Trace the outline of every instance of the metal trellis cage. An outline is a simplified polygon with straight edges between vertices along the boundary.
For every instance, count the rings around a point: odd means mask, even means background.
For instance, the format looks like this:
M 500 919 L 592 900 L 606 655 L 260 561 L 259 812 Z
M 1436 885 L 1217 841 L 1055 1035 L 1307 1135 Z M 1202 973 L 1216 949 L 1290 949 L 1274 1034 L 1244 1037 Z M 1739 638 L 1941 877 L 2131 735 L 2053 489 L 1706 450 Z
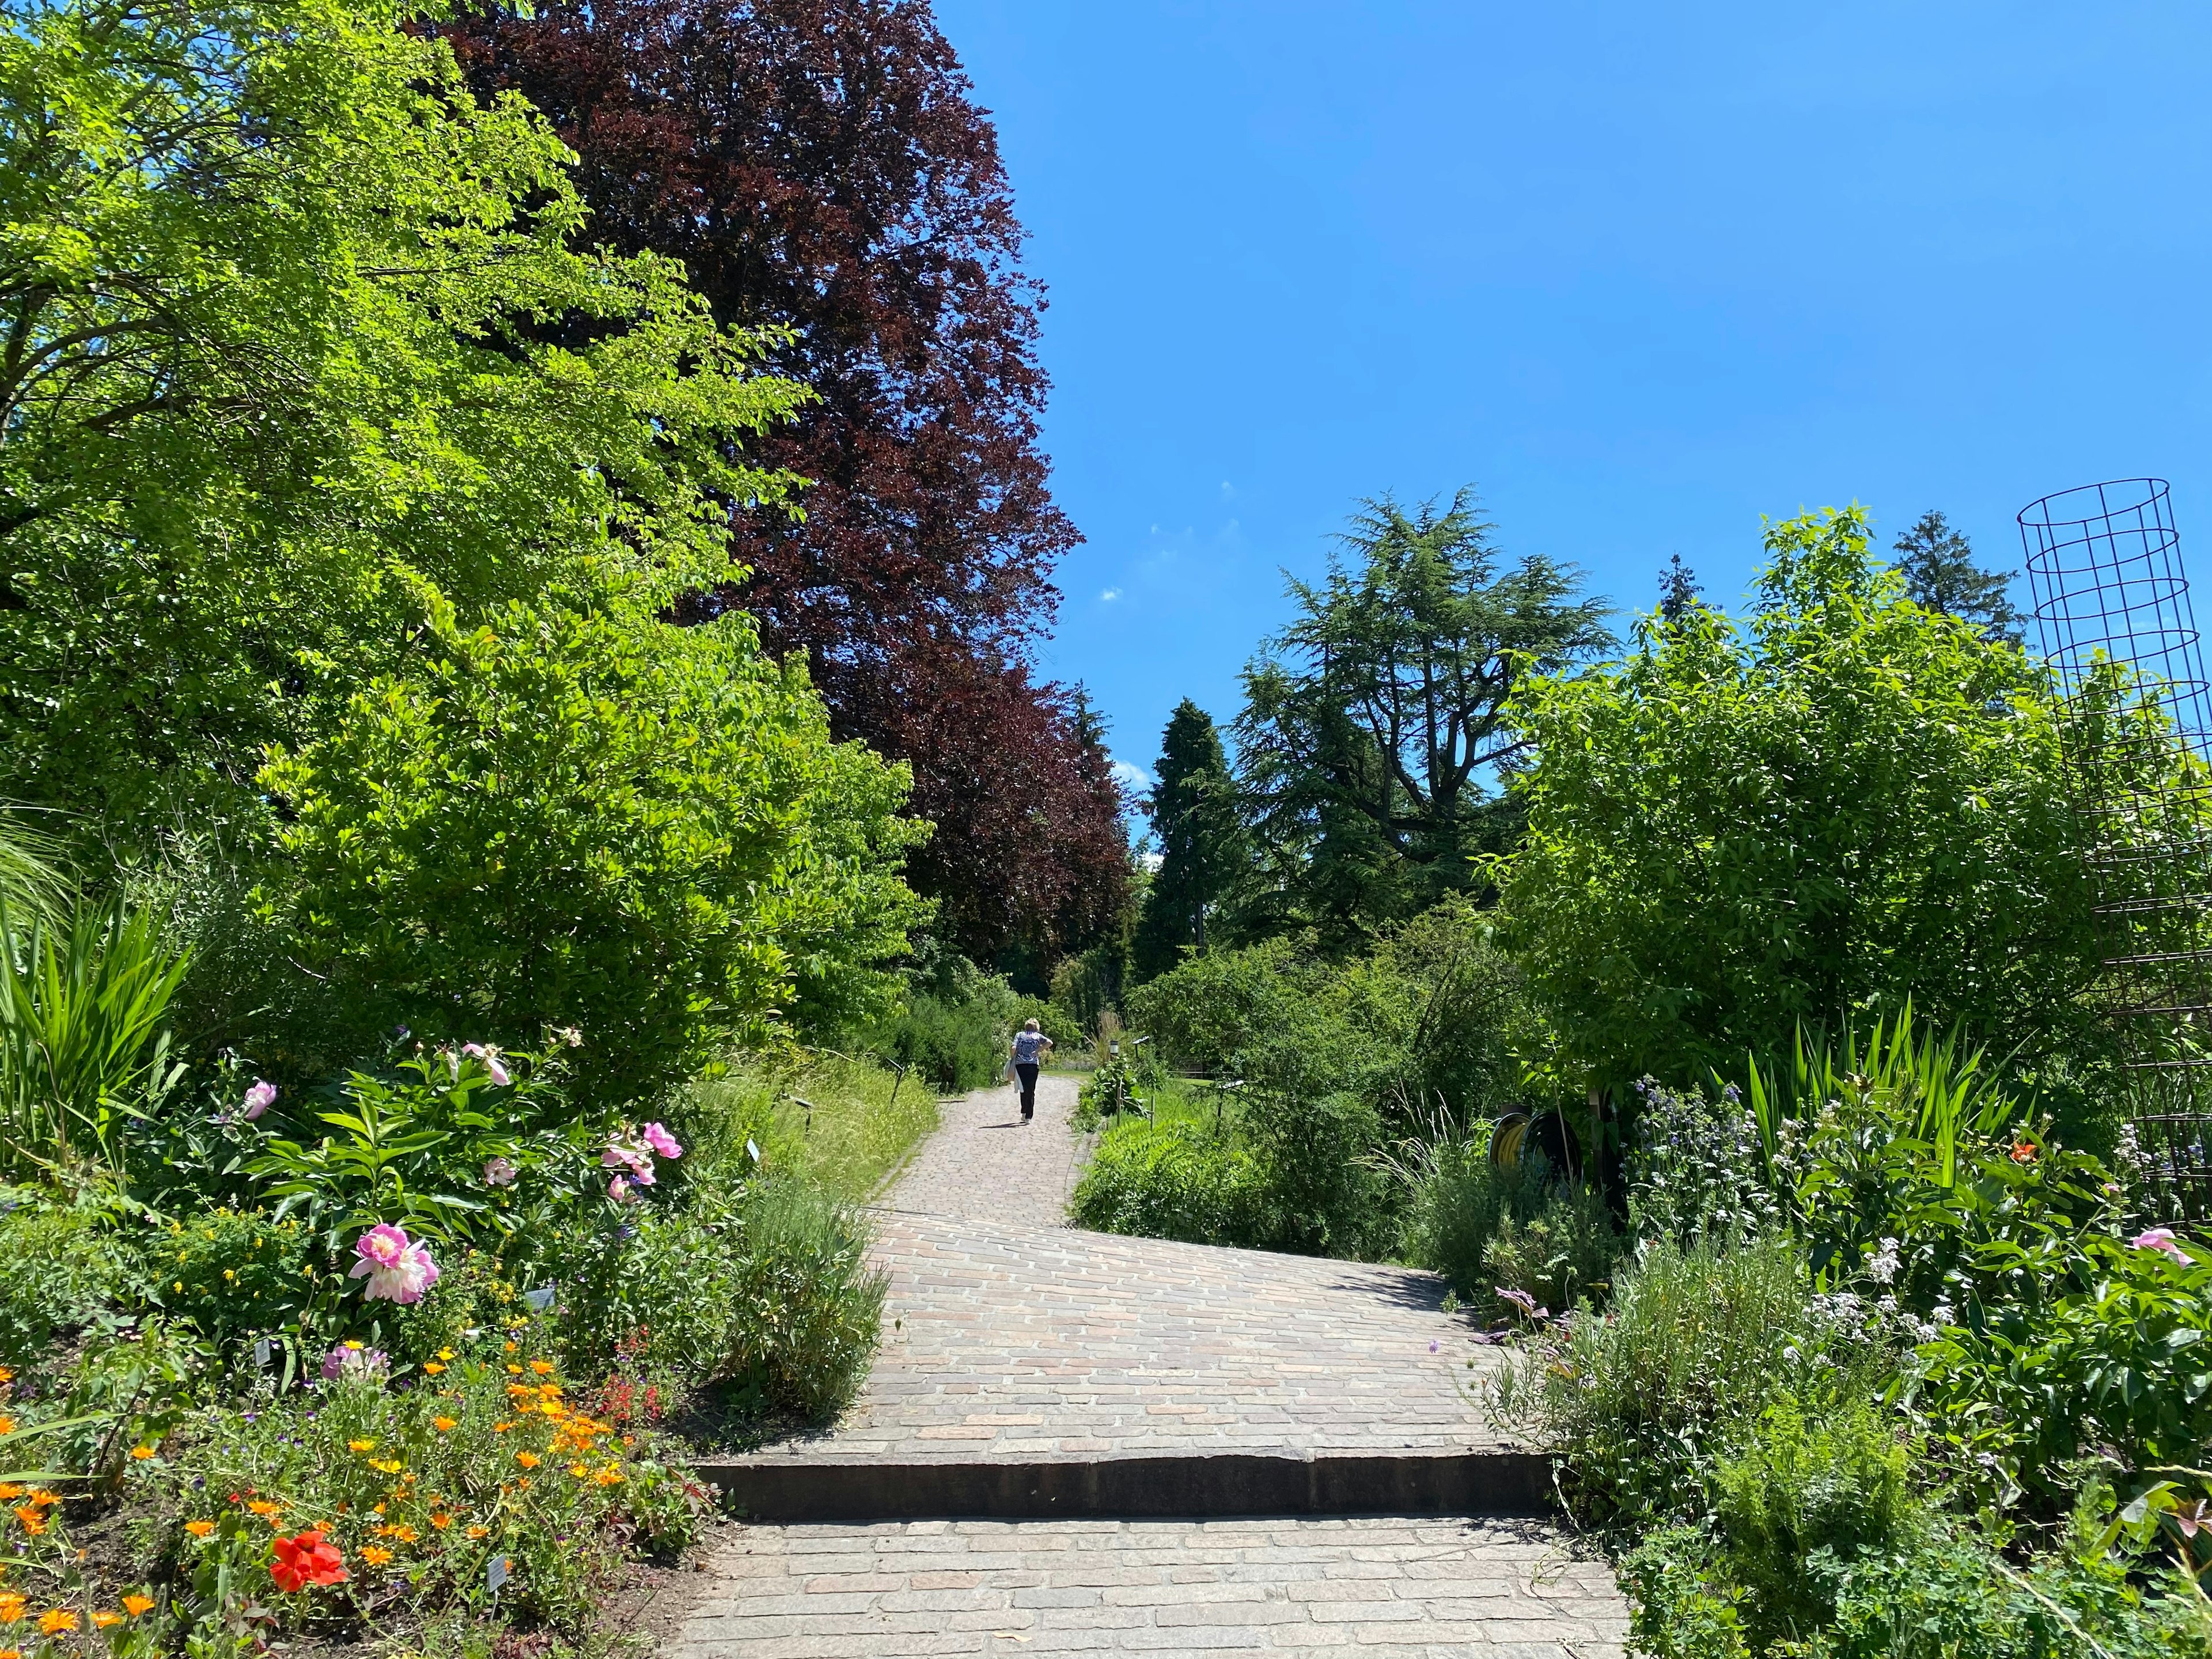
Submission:
M 2073 805 L 2083 830 L 2104 938 L 2102 970 L 2093 994 L 2117 1036 L 2135 1143 L 2122 1152 L 2166 1205 L 2191 1217 L 2212 1212 L 2212 697 L 2165 481 L 2137 478 L 2087 486 L 2044 497 L 2019 514 L 2041 645 L 2063 702 L 2062 751 Z

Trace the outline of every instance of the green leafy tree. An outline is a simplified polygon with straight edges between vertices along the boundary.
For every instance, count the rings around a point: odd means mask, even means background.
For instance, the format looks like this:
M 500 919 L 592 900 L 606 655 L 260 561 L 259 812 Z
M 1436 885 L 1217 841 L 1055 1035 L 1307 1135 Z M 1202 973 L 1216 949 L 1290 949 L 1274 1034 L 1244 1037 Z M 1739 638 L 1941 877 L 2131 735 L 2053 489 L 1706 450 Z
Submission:
M 1407 916 L 1478 879 L 1470 857 L 1510 845 L 1516 814 L 1495 785 L 1522 761 L 1528 741 L 1504 718 L 1509 697 L 1531 675 L 1557 672 L 1612 644 L 1604 603 L 1579 595 L 1577 572 L 1535 555 L 1503 568 L 1469 491 L 1461 490 L 1442 511 L 1432 502 L 1408 513 L 1388 497 L 1369 501 L 1342 540 L 1352 558 L 1334 561 L 1321 585 L 1289 584 L 1300 614 L 1244 672 L 1247 704 L 1237 724 L 1240 769 L 1273 871 L 1254 913 L 1258 928 L 1309 921 L 1340 932 Z
M 465 611 L 526 599 L 580 565 L 633 571 L 673 591 L 726 573 L 729 501 L 779 501 L 791 480 L 743 464 L 733 444 L 798 406 L 803 389 L 745 371 L 755 342 L 717 327 L 673 262 L 576 251 L 585 216 L 551 128 L 515 97 L 479 106 L 441 44 L 410 36 L 408 4 L 264 0 L 151 9 L 125 0 L 30 0 L 0 21 L 0 796 L 76 811 L 94 836 L 141 844 L 166 825 L 246 822 L 260 836 L 256 774 L 266 745 L 308 740 L 404 650 L 409 582 L 427 578 Z
M 264 767 L 261 780 L 288 816 L 279 840 L 297 870 L 281 920 L 313 955 L 309 966 L 349 989 L 364 1018 L 526 1043 L 546 1026 L 580 1026 L 586 1042 L 574 1058 L 580 1088 L 610 1103 L 646 1095 L 701 1062 L 718 1036 L 754 1035 L 794 996 L 815 1024 L 851 1020 L 878 988 L 866 964 L 901 951 L 924 908 L 896 877 L 898 854 L 927 829 L 896 817 L 908 780 L 856 744 L 836 744 L 801 669 L 764 660 L 743 617 L 689 629 L 628 613 L 627 594 L 513 605 L 465 629 L 449 604 L 426 587 L 407 665 L 356 694 L 332 732 Z
M 1908 594 L 1917 604 L 1975 623 L 1987 639 L 2020 644 L 2023 637 L 2023 616 L 2009 602 L 2008 585 L 2017 573 L 1985 571 L 1974 562 L 1970 540 L 1950 526 L 1942 512 L 1930 509 L 1893 545 Z
M 1237 795 L 1218 732 L 1210 716 L 1188 698 L 1177 705 L 1164 732 L 1163 747 L 1146 811 L 1160 848 L 1160 863 L 1146 887 L 1133 945 L 1133 969 L 1144 979 L 1171 969 L 1187 948 L 1202 950 L 1207 943 L 1207 922 L 1243 872 L 1248 860 Z
M 1978 1040 L 2048 1054 L 2075 1041 L 2075 996 L 2094 966 L 2094 918 L 2061 776 L 2057 718 L 2039 672 L 2018 650 L 1910 600 L 1903 577 L 1871 554 L 1866 515 L 1856 507 L 1771 525 L 1755 611 L 1742 627 L 1705 607 L 1645 621 L 1628 657 L 1584 677 L 1544 676 L 1526 684 L 1515 707 L 1516 725 L 1536 760 L 1515 782 L 1529 818 L 1523 847 L 1501 866 L 1504 944 L 1518 951 L 1573 1058 L 1601 1082 L 1695 1079 L 1709 1066 L 1740 1068 L 1744 1053 L 1787 1054 L 1800 1021 L 1836 1029 L 1856 1010 L 1915 1001 L 1940 1027 L 1961 1021 Z

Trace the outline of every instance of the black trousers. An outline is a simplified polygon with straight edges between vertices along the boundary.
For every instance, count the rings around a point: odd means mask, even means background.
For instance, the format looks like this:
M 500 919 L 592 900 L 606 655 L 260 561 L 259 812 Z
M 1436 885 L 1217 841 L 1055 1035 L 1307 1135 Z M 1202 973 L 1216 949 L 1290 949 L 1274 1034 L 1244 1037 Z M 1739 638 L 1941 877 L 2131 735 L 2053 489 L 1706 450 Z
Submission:
M 1035 1108 L 1035 1094 L 1040 1067 L 1037 1063 L 1018 1063 L 1015 1068 L 1020 1082 L 1021 1094 L 1021 1115 L 1024 1120 L 1032 1117 Z

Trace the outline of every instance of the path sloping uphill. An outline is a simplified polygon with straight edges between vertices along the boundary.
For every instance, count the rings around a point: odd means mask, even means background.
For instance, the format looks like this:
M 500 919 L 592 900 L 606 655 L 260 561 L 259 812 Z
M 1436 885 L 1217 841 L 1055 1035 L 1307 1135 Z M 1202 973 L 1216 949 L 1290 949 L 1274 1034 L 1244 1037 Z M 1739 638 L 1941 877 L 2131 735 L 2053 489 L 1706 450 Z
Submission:
M 884 1194 L 876 1216 L 878 1257 L 890 1276 L 884 1344 L 861 1397 L 832 1429 L 710 1470 L 750 1516 L 711 1565 L 716 1581 L 672 1644 L 676 1659 L 901 1659 L 917 1655 L 1364 1650 L 1563 1659 L 1618 1656 L 1626 1611 L 1602 1565 L 1578 1558 L 1544 1521 L 1544 1468 L 1486 1426 L 1470 1391 L 1498 1356 L 1441 1310 L 1441 1285 L 1410 1270 L 1079 1232 L 1061 1220 L 1089 1144 L 1070 1131 L 1075 1080 L 1044 1078 L 1035 1124 L 1020 1126 L 1010 1087 L 945 1103 L 941 1124 Z

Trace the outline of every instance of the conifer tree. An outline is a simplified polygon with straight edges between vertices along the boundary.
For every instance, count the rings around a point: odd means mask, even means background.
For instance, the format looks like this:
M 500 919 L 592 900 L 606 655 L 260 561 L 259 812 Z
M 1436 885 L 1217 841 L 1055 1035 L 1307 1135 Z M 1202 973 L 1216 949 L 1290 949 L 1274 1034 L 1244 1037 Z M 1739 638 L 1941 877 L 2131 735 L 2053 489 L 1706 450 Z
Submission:
M 1146 808 L 1161 847 L 1162 863 L 1148 886 L 1133 945 L 1134 969 L 1139 978 L 1150 977 L 1173 967 L 1186 947 L 1205 947 L 1208 919 L 1234 884 L 1245 860 L 1245 842 L 1233 784 L 1218 731 L 1209 715 L 1187 697 L 1176 707 L 1165 729 L 1157 780 Z
M 2023 637 L 2023 616 L 2010 602 L 2007 586 L 2017 572 L 1990 572 L 1974 562 L 1970 540 L 1950 526 L 1942 511 L 1929 510 L 1893 545 L 1910 598 L 1924 608 L 1954 616 L 1978 625 L 1987 640 L 2019 644 Z

